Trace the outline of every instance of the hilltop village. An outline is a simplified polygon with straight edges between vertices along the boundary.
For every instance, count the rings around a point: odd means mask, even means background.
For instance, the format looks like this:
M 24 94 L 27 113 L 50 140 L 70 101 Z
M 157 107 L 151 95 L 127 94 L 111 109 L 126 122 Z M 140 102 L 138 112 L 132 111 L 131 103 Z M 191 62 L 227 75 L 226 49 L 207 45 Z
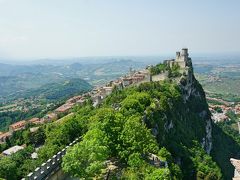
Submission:
M 154 75 L 151 71 L 151 66 L 147 66 L 144 70 L 136 71 L 131 68 L 129 74 L 112 81 L 111 81 L 104 86 L 95 88 L 91 91 L 78 96 L 75 96 L 67 100 L 64 104 L 57 108 L 52 112 L 47 114 L 42 118 L 34 118 L 26 120 L 22 120 L 13 124 L 9 125 L 9 132 L 0 132 L 0 143 L 6 143 L 7 138 L 8 139 L 17 131 L 25 129 L 28 124 L 34 125 L 34 127 L 30 128 L 30 132 L 34 132 L 38 130 L 38 125 L 46 123 L 55 121 L 57 122 L 61 121 L 60 116 L 65 115 L 71 113 L 71 109 L 76 105 L 81 105 L 90 100 L 93 104 L 94 107 L 98 106 L 107 96 L 111 94 L 114 89 L 122 89 L 134 85 L 138 85 L 141 83 L 153 81 L 158 81 L 167 79 L 169 75 L 169 72 L 164 70 Z M 171 67 L 175 66 L 179 67 L 179 71 L 183 72 L 188 73 L 188 68 L 191 64 L 191 59 L 188 54 L 188 49 L 184 48 L 181 52 L 176 52 L 176 59 L 165 60 L 163 64 Z M 2 154 L 6 155 L 10 155 L 24 148 L 25 144 L 21 146 L 15 146 L 5 150 Z

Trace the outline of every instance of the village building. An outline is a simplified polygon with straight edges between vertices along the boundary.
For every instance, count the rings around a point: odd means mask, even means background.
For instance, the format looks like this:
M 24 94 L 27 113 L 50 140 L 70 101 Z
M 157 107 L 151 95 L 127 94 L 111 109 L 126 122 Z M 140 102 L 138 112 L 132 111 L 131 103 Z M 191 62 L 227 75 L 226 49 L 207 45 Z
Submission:
M 229 117 L 223 113 L 213 113 L 212 116 L 212 120 L 213 118 L 214 122 L 219 122 L 228 121 L 229 119 Z
M 46 122 L 56 120 L 58 116 L 57 115 L 56 113 L 49 113 L 51 114 L 46 114 L 48 115 L 44 116 L 43 121 Z
M 123 85 L 121 81 L 119 80 L 113 82 L 113 87 L 117 87 L 116 88 L 121 90 L 122 88 L 123 90 Z
M 65 104 L 64 104 L 56 109 L 55 112 L 60 113 L 65 113 L 69 111 L 74 105 L 74 103 L 67 103 Z
M 95 94 L 99 92 L 99 88 L 98 87 L 94 88 L 91 92 L 93 94 Z
M 24 146 L 20 146 L 16 145 L 17 146 L 14 146 L 2 152 L 3 155 L 8 156 L 9 156 L 19 151 L 20 150 L 24 149 Z
M 123 85 L 121 81 L 122 80 L 115 80 L 117 81 L 113 81 L 111 84 L 112 87 L 118 89 L 119 90 L 123 89 Z
M 100 94 L 95 94 L 91 96 L 91 98 L 93 102 L 93 106 L 95 107 L 99 104 L 101 103 L 102 99 Z
M 124 77 L 122 78 L 123 86 L 126 87 L 132 84 L 133 82 L 132 78 L 130 77 Z
M 42 123 L 40 119 L 41 118 L 33 118 L 27 121 L 30 123 L 33 124 L 41 124 Z
M 8 139 L 13 135 L 9 132 L 4 133 L 0 134 L 0 144 L 5 143 L 7 139 Z
M 82 97 L 85 98 L 89 96 L 89 92 L 82 94 Z
M 75 103 L 82 98 L 82 96 L 75 96 L 71 98 L 66 101 L 66 105 L 67 104 Z
M 19 130 L 25 129 L 25 127 L 27 123 L 25 120 L 24 120 L 17 122 L 9 126 L 9 132 L 12 133 Z
M 111 87 L 105 86 L 104 88 L 103 86 L 103 91 L 105 91 L 106 96 L 110 95 L 112 93 L 113 87 Z
M 83 105 L 86 100 L 83 98 L 78 100 L 77 99 L 76 104 Z
M 121 79 L 123 86 L 124 87 L 130 86 L 130 85 L 134 84 L 138 84 L 144 82 L 148 82 L 152 81 L 152 78 L 150 73 L 148 69 L 147 69 L 140 71 L 136 72 L 130 76 L 126 76 Z
M 30 132 L 33 133 L 38 131 L 39 127 L 32 127 L 31 129 L 30 127 Z

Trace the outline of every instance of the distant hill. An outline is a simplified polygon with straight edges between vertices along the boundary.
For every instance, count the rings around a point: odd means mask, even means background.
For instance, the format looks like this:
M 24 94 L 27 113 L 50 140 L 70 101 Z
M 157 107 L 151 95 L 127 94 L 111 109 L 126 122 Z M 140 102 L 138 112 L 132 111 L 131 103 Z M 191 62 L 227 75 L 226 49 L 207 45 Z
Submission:
M 8 100 L 24 98 L 26 100 L 21 100 L 21 105 L 18 105 L 18 107 L 22 106 L 30 109 L 26 112 L 17 108 L 15 111 L 3 112 L 0 111 L 0 131 L 4 131 L 7 130 L 8 126 L 13 123 L 23 119 L 28 119 L 32 117 L 40 117 L 44 115 L 50 110 L 53 110 L 59 104 L 60 104 L 68 98 L 91 90 L 92 86 L 84 80 L 77 78 L 64 81 L 53 83 L 49 83 L 42 86 L 38 88 L 24 91 L 20 91 L 9 95 Z M 47 108 L 47 104 L 54 103 L 52 107 Z
M 20 98 L 40 97 L 38 98 L 43 99 L 44 99 L 52 101 L 57 101 L 62 100 L 68 97 L 70 97 L 81 92 L 89 91 L 92 87 L 88 82 L 79 78 L 75 78 L 67 80 L 59 80 L 55 82 L 50 82 L 42 85 L 38 87 L 38 83 L 44 83 L 42 82 L 34 82 L 34 80 L 31 82 L 16 81 L 17 77 L 0 77 L 0 94 L 7 94 L 7 96 L 3 97 L 5 96 L 0 97 L 0 102 L 6 100 L 12 100 Z M 31 83 L 31 86 L 36 86 L 33 88 L 26 88 L 27 84 L 27 83 Z M 41 81 L 40 78 L 39 81 Z
M 82 92 L 86 92 L 90 90 L 91 90 L 92 86 L 84 80 L 77 78 L 73 79 L 72 79 L 65 81 L 56 83 L 52 83 L 46 84 L 35 90 L 31 90 L 24 93 L 25 98 L 26 97 L 37 96 L 41 96 L 41 98 L 44 98 L 48 100 L 61 100 L 72 96 L 78 94 Z
M 142 62 L 138 62 L 127 59 L 128 60 L 120 59 L 115 60 L 102 62 L 97 60 L 88 64 L 82 64 L 77 62 L 72 64 L 52 65 L 47 64 L 43 65 L 20 65 L 0 64 L 0 103 L 3 102 L 13 100 L 17 98 L 24 98 L 29 96 L 29 94 L 38 94 L 44 92 L 44 94 L 49 94 L 49 90 L 48 87 L 50 86 L 53 91 L 57 89 L 61 89 L 62 87 L 55 88 L 64 82 L 74 79 L 83 79 L 92 85 L 102 85 L 111 80 L 119 77 L 129 71 L 129 67 L 132 67 L 134 69 L 140 69 L 146 66 L 147 63 Z

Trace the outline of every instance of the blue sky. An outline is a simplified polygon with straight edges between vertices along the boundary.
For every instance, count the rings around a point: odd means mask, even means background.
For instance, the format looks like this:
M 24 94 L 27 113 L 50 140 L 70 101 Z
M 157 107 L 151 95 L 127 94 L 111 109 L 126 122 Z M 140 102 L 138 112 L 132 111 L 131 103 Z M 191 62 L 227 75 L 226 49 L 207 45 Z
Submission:
M 0 0 L 0 58 L 28 59 L 37 58 L 54 58 L 94 56 L 113 56 L 158 55 L 172 53 L 183 47 L 188 47 L 192 53 L 240 53 L 240 0 L 122 0 L 34 0 Z

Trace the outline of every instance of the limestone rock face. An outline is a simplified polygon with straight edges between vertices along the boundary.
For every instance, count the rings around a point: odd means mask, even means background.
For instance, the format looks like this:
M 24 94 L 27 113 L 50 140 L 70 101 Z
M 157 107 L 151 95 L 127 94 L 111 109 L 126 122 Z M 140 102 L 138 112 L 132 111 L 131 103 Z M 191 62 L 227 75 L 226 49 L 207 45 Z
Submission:
M 206 138 L 203 138 L 203 140 L 202 145 L 205 150 L 209 155 L 212 149 L 212 120 L 210 119 L 207 120 L 206 131 Z
M 205 93 L 202 87 L 196 79 L 194 73 L 191 59 L 188 55 L 187 49 L 183 49 L 181 53 L 179 52 L 176 53 L 176 59 L 168 60 L 164 62 L 168 67 L 168 71 L 167 73 L 171 75 L 164 79 L 178 85 L 182 99 L 178 102 L 173 103 L 172 98 L 168 99 L 169 110 L 165 110 L 164 112 L 153 112 L 149 115 L 144 117 L 144 121 L 152 131 L 152 132 L 159 142 L 167 144 L 173 140 L 174 140 L 177 145 L 185 142 L 190 148 L 192 141 L 197 141 L 208 154 L 210 154 L 213 145 L 212 140 L 212 132 L 213 126 L 210 112 L 207 105 Z M 155 103 L 155 107 L 159 107 L 161 99 L 158 99 Z M 154 122 L 149 122 L 151 121 L 147 119 L 154 119 Z M 162 79 L 159 78 L 154 78 L 158 81 Z M 158 77 L 163 76 L 161 73 Z M 176 71 L 176 67 L 178 68 Z
M 194 100 L 195 102 L 199 102 L 203 104 L 206 104 L 205 92 L 204 91 L 199 83 L 195 78 L 191 61 L 190 61 L 184 71 L 178 83 L 181 89 L 184 102 L 187 103 L 190 101 Z M 208 154 L 210 154 L 212 147 L 212 121 L 210 113 L 208 109 L 208 107 L 202 108 L 204 107 L 199 107 L 199 115 L 204 122 L 205 120 L 205 137 L 203 137 L 202 142 L 202 146 Z

